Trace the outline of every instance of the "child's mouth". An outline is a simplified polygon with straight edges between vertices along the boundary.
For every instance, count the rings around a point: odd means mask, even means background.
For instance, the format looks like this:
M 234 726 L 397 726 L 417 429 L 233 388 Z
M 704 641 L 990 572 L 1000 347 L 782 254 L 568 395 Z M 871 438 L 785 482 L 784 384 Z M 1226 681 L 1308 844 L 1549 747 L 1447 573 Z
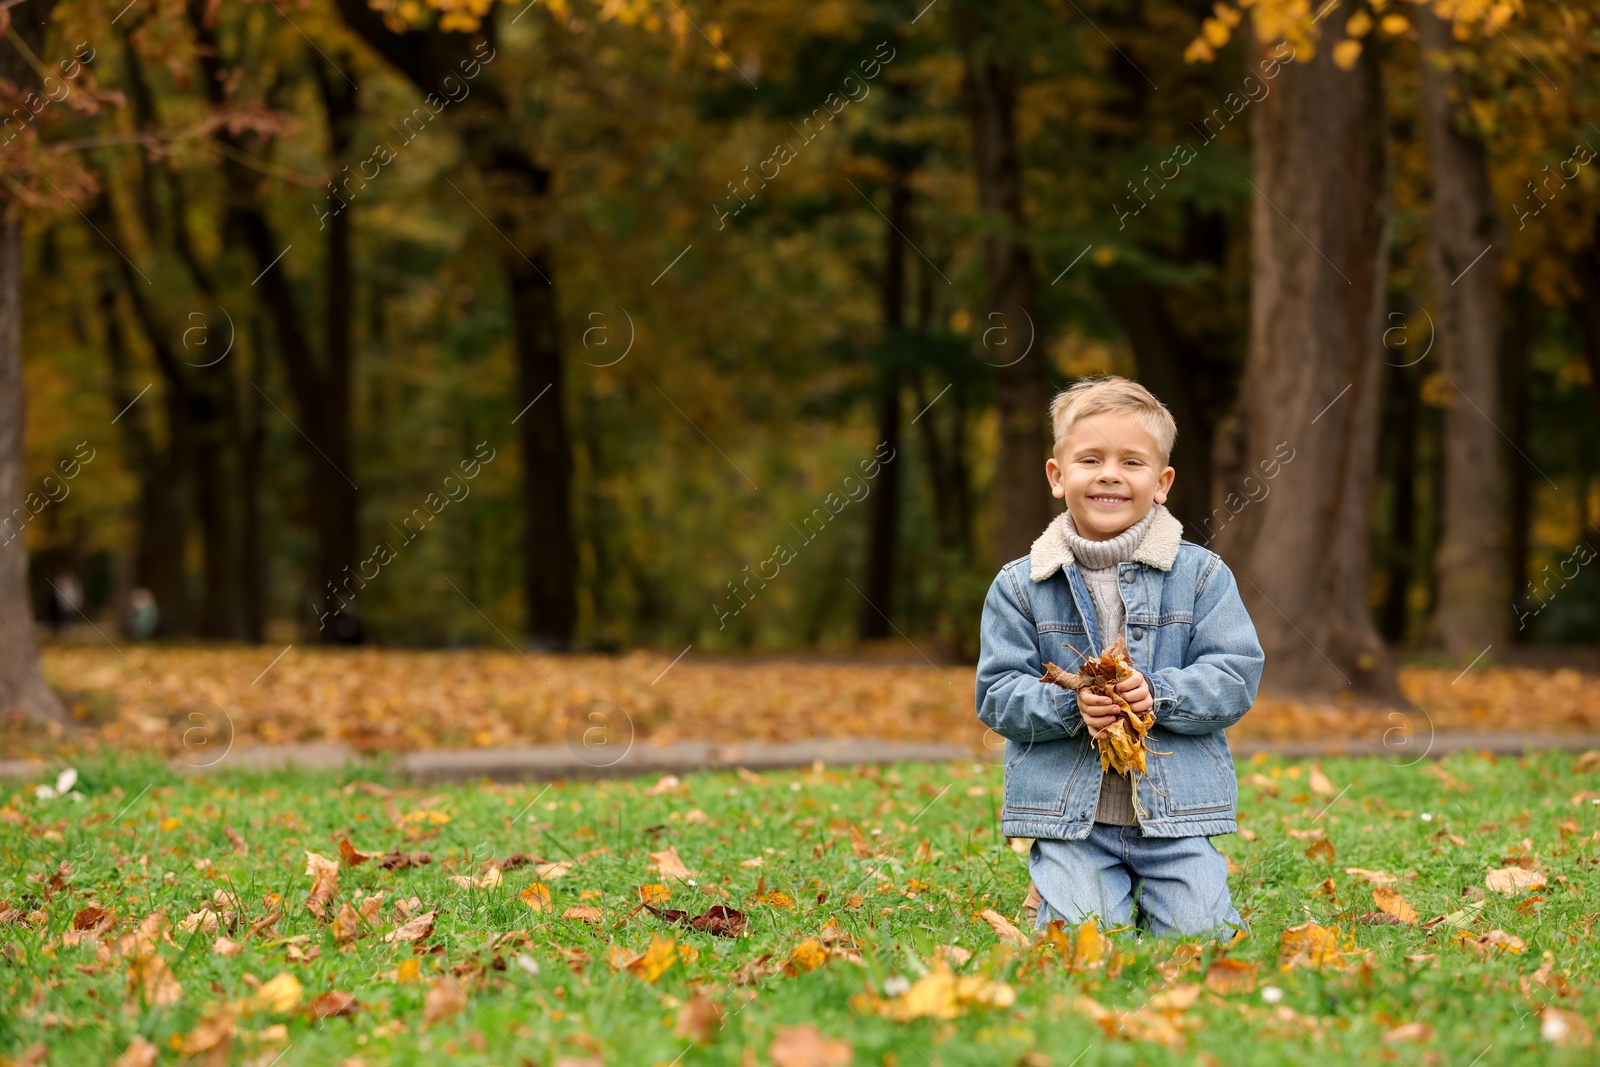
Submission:
M 1127 502 L 1130 498 L 1111 496 L 1100 495 L 1087 497 L 1090 501 L 1104 507 L 1114 507 L 1119 506 Z

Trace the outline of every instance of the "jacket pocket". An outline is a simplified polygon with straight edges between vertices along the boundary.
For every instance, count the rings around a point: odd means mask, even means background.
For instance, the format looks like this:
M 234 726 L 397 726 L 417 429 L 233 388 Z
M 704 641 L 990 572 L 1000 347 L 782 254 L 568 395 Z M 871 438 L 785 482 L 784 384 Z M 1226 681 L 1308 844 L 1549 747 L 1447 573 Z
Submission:
M 1225 749 L 1218 742 L 1219 732 L 1190 735 L 1175 734 L 1164 731 L 1159 739 L 1152 736 L 1153 748 L 1167 748 L 1171 755 L 1151 756 L 1151 762 L 1159 764 L 1165 809 L 1170 816 L 1234 810 L 1237 800 L 1237 784 L 1234 769 Z
M 1030 744 L 1008 742 L 1004 792 L 1004 808 L 1008 813 L 1056 816 L 1064 815 L 1073 784 L 1091 753 L 1088 745 L 1081 738 Z M 1016 756 L 1010 754 L 1013 746 L 1021 751 Z

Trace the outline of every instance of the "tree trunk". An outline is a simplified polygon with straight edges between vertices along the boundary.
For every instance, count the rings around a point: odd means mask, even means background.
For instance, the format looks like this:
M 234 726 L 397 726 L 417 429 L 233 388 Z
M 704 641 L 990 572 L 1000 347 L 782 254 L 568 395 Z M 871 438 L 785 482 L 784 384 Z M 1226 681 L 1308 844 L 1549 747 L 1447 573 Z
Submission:
M 1233 568 L 1267 656 L 1265 686 L 1286 695 L 1325 699 L 1344 691 L 1390 700 L 1399 696 L 1393 667 L 1373 622 L 1367 599 L 1377 426 L 1388 194 L 1385 160 L 1385 120 L 1375 58 L 1365 53 L 1353 71 L 1341 71 L 1324 47 L 1311 62 L 1284 65 L 1276 90 L 1252 108 L 1253 171 L 1251 328 L 1242 387 L 1247 465 L 1292 457 L 1293 469 L 1274 481 L 1271 497 L 1246 507 L 1220 531 L 1217 548 Z
M 955 8 L 955 24 L 964 63 L 963 93 L 971 125 L 979 204 L 990 229 L 983 241 L 988 277 L 988 308 L 976 324 L 982 335 L 978 356 L 994 368 L 994 400 L 1000 433 L 994 502 L 1000 525 L 995 545 L 999 562 L 1023 556 L 1054 514 L 1042 467 L 1049 455 L 1051 436 L 1047 421 L 1049 378 L 1037 297 L 1037 280 L 1032 255 L 1021 238 L 1028 228 L 1024 210 L 1023 171 L 1018 150 L 1015 116 L 1017 91 L 1015 76 L 995 54 L 996 35 L 989 25 L 1005 13 L 964 4 Z
M 1410 594 L 1416 545 L 1416 462 L 1420 398 L 1417 384 L 1408 368 L 1388 363 L 1383 372 L 1388 390 L 1388 411 L 1389 435 L 1392 442 L 1392 522 L 1387 541 L 1388 555 L 1385 599 L 1380 610 L 1383 637 L 1395 645 L 1406 640 L 1410 615 Z
M 877 442 L 887 444 L 896 456 L 901 448 L 901 406 L 900 345 L 904 337 L 906 282 L 905 236 L 911 225 L 911 190 L 905 173 L 897 168 L 890 184 L 881 295 L 885 345 L 879 387 Z M 890 637 L 899 510 L 899 463 L 884 464 L 876 485 L 871 510 L 862 602 L 858 608 L 857 633 L 861 641 L 886 639 Z
M 1589 246 L 1574 259 L 1574 273 L 1581 294 L 1571 307 L 1571 312 L 1578 325 L 1583 342 L 1582 349 L 1589 372 L 1589 397 L 1596 427 L 1600 427 L 1600 224 L 1598 224 Z M 1584 540 L 1593 548 L 1600 536 L 1585 515 Z M 1600 471 L 1600 431 L 1597 431 L 1596 450 L 1591 470 Z M 1596 613 L 1600 615 L 1600 596 L 1597 596 Z M 1522 586 L 1518 586 L 1518 595 L 1522 595 Z
M 239 509 L 242 525 L 238 580 L 242 601 L 242 620 L 245 639 L 257 643 L 263 642 L 267 608 L 266 595 L 266 561 L 261 527 L 262 513 L 261 500 L 265 451 L 265 422 L 260 390 L 265 388 L 262 371 L 265 361 L 263 332 L 258 318 L 251 316 L 248 348 L 249 362 L 244 376 L 250 388 L 244 393 L 238 433 L 240 462 Z
M 192 445 L 186 392 L 168 380 L 157 396 L 142 400 L 143 386 L 133 387 L 130 377 L 130 361 L 117 308 L 115 281 L 105 277 L 98 296 L 109 370 L 109 389 L 131 466 L 141 488 L 134 512 L 136 536 L 133 552 L 133 584 L 152 593 L 159 613 L 157 635 L 185 638 L 194 634 L 194 617 L 185 571 L 185 550 L 193 508 Z M 144 407 L 159 403 L 166 414 L 167 428 L 164 445 L 158 449 L 145 425 Z
M 1502 458 L 1507 473 L 1508 531 L 1506 539 L 1505 566 L 1511 592 L 1509 599 L 1510 613 L 1517 617 L 1518 625 L 1510 629 L 1510 640 L 1519 644 L 1531 641 L 1530 619 L 1523 619 L 1519 611 L 1531 606 L 1521 602 L 1528 579 L 1533 513 L 1533 490 L 1534 472 L 1523 457 L 1529 450 L 1531 415 L 1528 379 L 1532 369 L 1530 357 L 1535 319 L 1534 297 L 1526 287 L 1518 287 L 1510 297 L 1508 319 L 1504 331 L 1501 374 L 1507 442 L 1503 447 Z
M 10 518 L 19 508 L 23 516 L 29 515 L 24 427 L 26 410 L 22 357 L 23 269 L 23 233 L 20 209 L 7 204 L 8 211 L 0 220 L 0 516 Z M 45 681 L 40 667 L 27 581 L 28 558 L 25 529 L 0 546 L 0 712 L 20 710 L 33 719 L 69 723 L 64 707 Z
M 1483 145 L 1476 136 L 1463 130 L 1465 115 L 1459 83 L 1448 63 L 1453 44 L 1449 24 L 1421 9 L 1415 14 L 1422 45 L 1422 121 L 1428 145 L 1433 192 L 1432 233 L 1429 259 L 1440 355 L 1453 392 L 1443 416 L 1443 524 L 1435 558 L 1439 595 L 1430 627 L 1433 638 L 1456 658 L 1471 658 L 1505 635 L 1509 618 L 1502 517 L 1502 448 L 1496 427 L 1500 333 L 1500 257 L 1493 245 L 1501 240 Z
M 502 257 L 509 283 L 518 371 L 518 426 L 521 437 L 524 500 L 523 567 L 528 637 L 537 647 L 562 651 L 570 646 L 576 620 L 576 546 L 572 538 L 571 487 L 573 460 L 566 422 L 557 301 L 546 258 L 536 252 L 531 264 L 516 253 Z
M 506 275 L 518 369 L 518 420 L 523 456 L 524 522 L 523 555 L 529 638 L 542 648 L 570 648 L 576 622 L 576 549 L 570 500 L 573 457 L 565 410 L 559 322 L 552 257 L 541 239 L 531 236 L 535 214 L 547 204 L 550 173 L 525 148 L 493 63 L 495 34 L 492 14 L 477 33 L 391 32 L 366 0 L 336 0 L 343 22 L 396 68 L 422 93 L 439 93 L 447 76 L 459 78 L 462 64 L 481 63 L 472 94 L 450 109 L 456 131 L 491 196 L 475 209 L 485 211 L 498 232 L 494 239 L 510 245 L 501 256 Z

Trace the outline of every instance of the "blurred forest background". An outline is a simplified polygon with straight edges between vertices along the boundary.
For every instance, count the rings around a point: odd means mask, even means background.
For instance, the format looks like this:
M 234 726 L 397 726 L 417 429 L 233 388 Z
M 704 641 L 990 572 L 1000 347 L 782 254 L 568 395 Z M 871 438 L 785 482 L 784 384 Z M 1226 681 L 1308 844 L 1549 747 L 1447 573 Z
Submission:
M 1179 0 L 535 0 L 27 0 L 12 4 L 0 63 L 6 226 L 0 237 L 0 361 L 21 368 L 27 399 L 24 456 L 0 456 L 9 555 L 0 599 L 68 632 L 92 622 L 112 640 L 318 641 L 569 649 L 825 650 L 905 638 L 950 657 L 974 655 L 981 599 L 999 564 L 1022 554 L 1053 513 L 1043 477 L 1049 395 L 1078 376 L 1114 372 L 1144 380 L 1178 417 L 1174 512 L 1234 567 L 1283 689 L 1394 694 L 1396 650 L 1465 665 L 1488 647 L 1600 640 L 1600 528 L 1600 166 L 1600 3 L 1186 2 Z M 0 447 L 21 419 L 15 372 L 5 371 Z

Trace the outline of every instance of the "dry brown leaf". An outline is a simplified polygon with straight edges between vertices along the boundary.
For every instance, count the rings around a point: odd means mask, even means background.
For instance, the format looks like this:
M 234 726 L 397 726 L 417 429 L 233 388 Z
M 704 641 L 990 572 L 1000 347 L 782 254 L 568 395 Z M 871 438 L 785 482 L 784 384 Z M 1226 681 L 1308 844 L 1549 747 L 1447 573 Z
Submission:
M 980 912 L 980 916 L 993 930 L 1002 943 L 1021 948 L 1027 948 L 1030 943 L 1029 938 L 1005 917 L 992 909 L 985 909 Z
M 402 925 L 386 934 L 384 940 L 388 942 L 415 942 L 425 939 L 432 933 L 436 912 L 431 910 L 412 916 Z
M 599 907 L 575 905 L 566 908 L 563 913 L 562 918 L 580 921 L 592 924 L 600 924 L 603 919 L 603 912 Z
M 1374 885 L 1383 886 L 1395 885 L 1399 882 L 1396 876 L 1380 870 L 1369 870 L 1357 867 L 1345 867 L 1345 874 L 1364 879 Z
M 142 1036 L 136 1034 L 120 1057 L 115 1063 L 114 1067 L 153 1067 L 157 1060 L 159 1050 L 157 1046 Z
M 224 833 L 230 843 L 233 854 L 240 856 L 249 856 L 249 846 L 241 834 L 232 825 L 224 826 Z
M 650 858 L 655 864 L 664 879 L 687 880 L 693 874 L 684 864 L 677 852 L 675 846 L 669 846 L 665 850 L 650 853 Z
M 1417 923 L 1419 916 L 1413 907 L 1407 903 L 1399 892 L 1389 886 L 1379 885 L 1371 889 L 1374 901 L 1382 912 L 1392 916 L 1404 923 L 1410 925 Z
M 1332 864 L 1336 858 L 1336 852 L 1329 839 L 1323 838 L 1316 841 L 1304 851 L 1306 858 Z
M 690 1040 L 699 1044 L 706 1044 L 721 1026 L 724 1014 L 719 1005 L 701 990 L 696 990 L 693 996 L 684 1002 L 680 1010 L 674 1032 L 676 1037 Z
M 1457 931 L 1454 935 L 1456 941 L 1464 947 L 1469 948 L 1481 958 L 1497 951 L 1501 951 L 1512 954 L 1519 954 L 1525 951 L 1525 941 L 1500 929 L 1493 929 L 1480 936 L 1474 937 L 1464 931 Z
M 1068 672 L 1053 663 L 1045 663 L 1045 675 L 1039 680 L 1076 692 L 1086 689 L 1113 699 L 1119 712 L 1119 718 L 1104 731 L 1102 737 L 1090 742 L 1100 750 L 1103 771 L 1131 774 L 1134 778 L 1145 772 L 1149 750 L 1147 735 L 1155 720 L 1153 711 L 1135 713 L 1115 688 L 1116 684 L 1130 677 L 1134 671 L 1124 638 L 1118 637 L 1099 657 L 1085 660 L 1077 673 Z M 1136 789 L 1133 803 L 1138 804 Z
M 1309 785 L 1313 793 L 1321 795 L 1332 795 L 1336 793 L 1335 787 L 1317 764 L 1312 764 L 1309 773 Z
M 313 1021 L 331 1017 L 352 1015 L 361 1010 L 361 1006 L 352 993 L 336 990 L 329 990 L 315 997 L 305 1008 Z
M 1382 1037 L 1383 1043 L 1410 1042 L 1423 1042 L 1431 1040 L 1435 1031 L 1433 1027 L 1425 1023 L 1413 1021 L 1395 1027 L 1385 1032 Z
M 218 936 L 213 945 L 213 953 L 225 957 L 237 957 L 242 953 L 243 947 L 242 943 L 234 941 L 225 936 Z
M 1256 988 L 1256 964 L 1224 957 L 1213 961 L 1207 971 L 1205 978 L 1205 987 L 1217 995 L 1225 995 L 1254 992 Z
M 160 955 L 152 952 L 148 955 L 135 956 L 129 963 L 129 978 L 130 988 L 139 987 L 145 1001 L 150 1006 L 168 1007 L 177 1003 L 182 997 L 182 987 L 171 972 L 165 959 Z
M 495 888 L 502 884 L 503 878 L 501 870 L 498 866 L 491 865 L 482 876 L 453 875 L 448 878 L 450 882 L 466 889 L 490 889 Z
M 181 1044 L 177 1051 L 186 1056 L 195 1056 L 218 1049 L 222 1050 L 217 1059 L 222 1062 L 236 1032 L 236 1020 L 231 1011 L 224 1010 L 208 1013 L 194 1030 L 181 1038 Z
M 1252 772 L 1240 780 L 1240 784 L 1253 787 L 1270 796 L 1275 797 L 1279 795 L 1278 783 L 1273 779 L 1259 772 Z
M 796 1026 L 778 1028 L 776 1036 L 768 1049 L 768 1055 L 774 1067 L 846 1067 L 853 1059 L 853 1047 L 849 1042 L 825 1036 L 813 1024 L 803 1024 Z
M 312 877 L 313 881 L 311 890 L 305 903 L 307 908 L 320 919 L 325 918 L 326 905 L 339 890 L 339 867 L 337 863 L 308 849 L 305 853 L 307 859 L 306 874 Z
M 218 915 L 209 907 L 203 907 L 188 915 L 178 923 L 178 929 L 188 933 L 193 933 L 199 930 L 214 932 L 218 929 Z
M 535 868 L 535 875 L 542 879 L 553 880 L 564 876 L 572 870 L 574 866 L 573 861 L 567 860 L 537 864 Z
M 354 848 L 347 839 L 341 838 L 338 845 L 342 860 L 347 867 L 354 867 L 380 856 L 381 852 L 360 851 Z
M 1593 1033 L 1587 1021 L 1580 1014 L 1546 1005 L 1539 1010 L 1541 1038 L 1552 1044 L 1563 1047 L 1588 1048 L 1593 1042 Z
M 361 916 L 349 900 L 342 902 L 339 910 L 332 922 L 330 928 L 336 942 L 342 945 L 355 941 L 360 936 Z
M 468 998 L 456 981 L 448 976 L 443 976 L 433 982 L 425 998 L 424 1007 L 424 1025 L 430 1025 L 448 1019 L 465 1010 L 468 1005 Z
M 1541 872 L 1528 870 L 1521 867 L 1514 866 L 1489 871 L 1484 884 L 1491 891 L 1507 894 L 1514 894 L 1532 889 L 1547 887 L 1547 877 Z

